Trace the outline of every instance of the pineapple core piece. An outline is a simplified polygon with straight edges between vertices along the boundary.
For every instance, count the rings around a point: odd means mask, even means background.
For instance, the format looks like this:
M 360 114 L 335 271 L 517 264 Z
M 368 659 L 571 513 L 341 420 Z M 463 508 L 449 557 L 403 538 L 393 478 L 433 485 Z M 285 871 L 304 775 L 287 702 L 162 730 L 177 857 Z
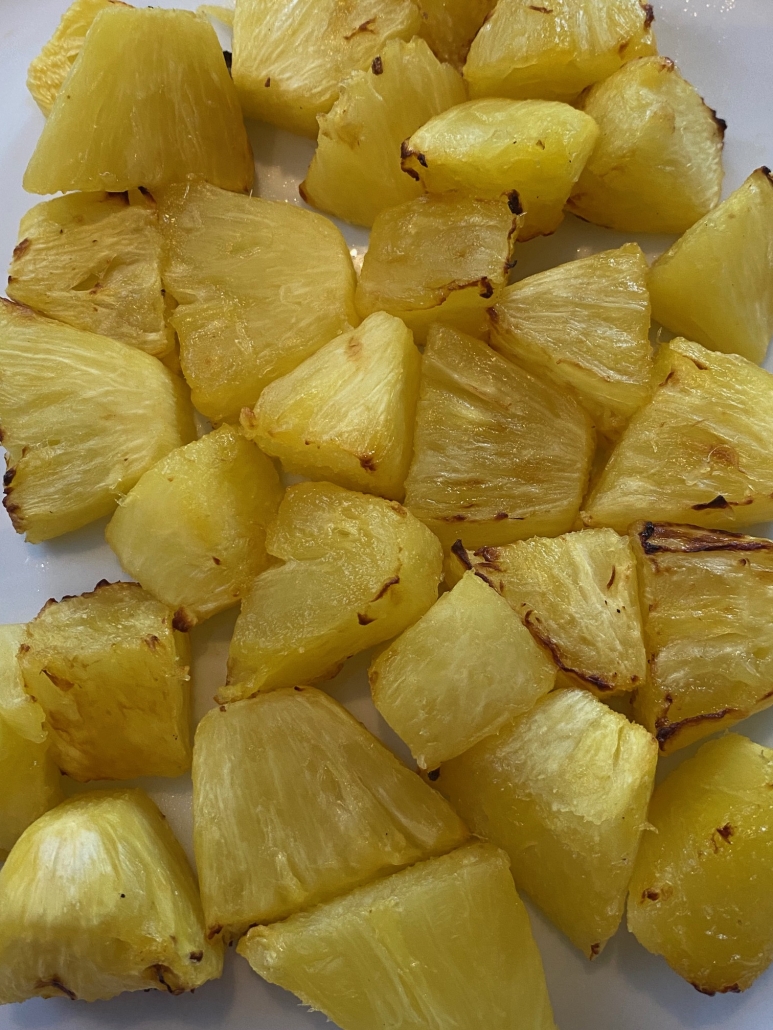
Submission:
M 368 674 L 374 703 L 383 717 L 409 746 L 420 768 L 432 769 L 466 750 L 513 718 L 529 710 L 536 701 L 553 688 L 557 670 L 549 656 L 536 642 L 510 606 L 482 577 L 470 571 L 421 618 L 373 661 Z
M 664 957 L 670 966 L 703 994 L 745 991 L 773 960 L 773 866 L 769 860 L 773 845 L 773 752 L 740 735 L 730 734 L 704 744 L 695 756 L 685 761 L 659 785 L 653 796 L 648 817 L 656 832 L 645 834 L 635 865 L 628 902 L 628 927 L 645 948 Z
M 6 452 L 5 507 L 18 533 L 24 533 L 33 544 L 79 528 L 115 510 L 118 498 L 132 487 L 147 469 L 171 450 L 194 438 L 193 412 L 183 382 L 151 356 L 125 344 L 42 317 L 24 307 L 2 300 L 0 304 L 0 432 Z
M 580 103 L 583 110 L 595 119 L 600 129 L 600 138 L 570 197 L 567 209 L 589 221 L 625 232 L 682 233 L 719 202 L 723 175 L 722 152 L 725 123 L 706 105 L 692 85 L 682 78 L 669 58 L 649 57 L 630 62 L 604 82 L 592 88 Z
M 758 169 L 726 200 L 689 229 L 652 267 L 649 282 L 654 317 L 671 331 L 685 335 L 710 349 L 738 353 L 758 364 L 764 360 L 773 330 L 773 176 L 768 168 Z
M 410 331 L 401 320 L 381 311 L 367 317 L 360 327 L 332 340 L 288 375 L 272 383 L 263 391 L 254 410 L 243 409 L 241 422 L 245 433 L 267 453 L 280 459 L 286 471 L 319 480 L 329 480 L 346 487 L 399 500 L 404 496 L 404 482 L 412 455 L 413 433 L 421 360 Z
M 208 935 L 236 939 L 252 925 L 277 920 L 421 859 L 451 850 L 469 836 L 464 826 L 444 800 L 404 766 L 335 700 L 313 688 L 286 688 L 209 711 L 197 729 L 193 756 L 195 847 Z
M 237 421 L 242 407 L 253 405 L 266 385 L 289 372 L 333 337 L 359 322 L 354 306 L 355 275 L 349 251 L 341 233 L 327 218 L 288 204 L 241 196 L 200 183 L 173 186 L 161 197 L 161 227 L 165 238 L 164 285 L 179 304 L 170 319 L 180 338 L 181 363 L 197 409 L 214 421 Z
M 505 849 L 511 857 L 514 880 L 581 951 L 593 959 L 618 928 L 654 782 L 658 746 L 650 734 L 581 689 L 556 690 L 526 714 L 441 768 L 435 784 L 475 832 Z
M 58 94 L 22 181 L 26 191 L 43 194 L 78 190 L 119 192 L 145 185 L 149 189 L 197 175 L 225 189 L 248 190 L 253 184 L 254 164 L 237 97 L 214 30 L 204 16 L 181 10 L 143 9 L 113 3 L 96 16 L 67 79 L 67 88 Z
M 121 503 L 106 530 L 106 538 L 125 570 L 159 601 L 175 610 L 174 626 L 185 629 L 238 602 L 254 578 L 269 565 L 264 541 L 266 526 L 276 514 L 283 492 L 273 463 L 233 427 L 226 425 L 171 453 L 147 472 Z
M 399 1026 L 401 1030 L 438 1030 L 455 1026 L 480 1030 L 555 1030 L 540 956 L 531 933 L 528 915 L 514 888 L 504 853 L 488 844 L 476 843 L 418 865 L 272 926 L 257 926 L 239 943 L 238 950 L 261 977 L 296 993 L 303 1003 L 321 1011 L 344 1030 L 372 1030 L 376 1027 Z
M 426 40 L 439 59 L 461 69 L 467 56 L 471 44 L 481 26 L 495 5 L 496 0 L 417 0 L 422 16 L 421 36 Z
M 158 809 L 141 790 L 93 791 L 73 797 L 39 819 L 20 839 L 0 873 L 0 1004 L 18 1002 L 33 997 L 65 997 L 89 1001 L 112 998 L 123 991 L 158 989 L 179 995 L 221 975 L 222 944 L 207 940 L 195 879 L 183 851 Z
M 402 172 L 400 161 L 401 143 L 434 115 L 464 101 L 467 94 L 462 78 L 451 66 L 440 63 L 423 40 L 415 38 L 409 44 L 397 39 L 388 42 L 367 72 L 357 71 L 342 84 L 340 94 L 329 114 L 320 116 L 318 145 L 300 192 L 306 201 L 321 209 L 350 222 L 370 227 L 380 211 L 415 198 L 423 192 L 420 185 Z
M 258 575 L 243 602 L 229 651 L 229 684 L 220 691 L 216 700 L 223 703 L 281 687 L 333 678 L 348 657 L 395 636 L 420 618 L 435 603 L 442 572 L 442 549 L 434 535 L 399 504 L 324 483 L 302 483 L 288 489 L 276 520 L 269 526 L 266 541 L 268 553 L 284 562 Z
M 554 232 L 563 219 L 563 208 L 596 142 L 598 129 L 592 118 L 568 105 L 549 101 L 484 98 L 464 103 L 434 117 L 416 132 L 402 147 L 402 168 L 432 193 L 459 190 L 476 196 L 494 198 L 516 190 L 524 215 L 524 222 L 518 233 L 519 242 Z
M 189 646 L 187 638 L 173 629 L 171 612 L 134 583 L 109 583 L 101 582 L 93 592 L 48 602 L 27 628 L 19 655 L 26 688 L 44 708 L 54 760 L 65 773 L 80 782 L 98 779 L 128 779 L 140 776 L 181 776 L 190 766 L 191 754 L 189 716 Z
M 406 483 L 406 506 L 432 528 L 447 549 L 460 537 L 468 548 L 503 543 L 537 534 L 553 535 L 567 531 L 575 521 L 587 481 L 594 445 L 589 417 L 575 399 L 499 356 L 484 344 L 449 329 L 437 327 L 431 333 L 423 359 L 413 459 Z

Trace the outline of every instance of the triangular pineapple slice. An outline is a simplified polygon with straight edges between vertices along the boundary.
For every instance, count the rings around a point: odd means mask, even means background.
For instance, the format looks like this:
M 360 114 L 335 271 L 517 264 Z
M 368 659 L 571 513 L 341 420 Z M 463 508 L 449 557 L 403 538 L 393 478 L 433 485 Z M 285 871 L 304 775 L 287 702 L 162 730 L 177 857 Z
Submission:
M 461 69 L 463 66 L 471 44 L 481 26 L 495 5 L 496 0 L 417 0 L 422 16 L 421 36 L 426 40 L 439 59 Z
M 499 849 L 477 842 L 443 857 L 435 858 L 280 923 L 254 928 L 237 948 L 263 978 L 296 993 L 303 1003 L 323 1012 L 343 1030 L 369 1030 L 387 1025 L 409 1030 L 458 1026 L 473 1030 L 555 1030 L 540 955 L 532 936 L 528 915 L 513 886 L 506 857 Z
M 0 1003 L 18 1002 L 33 997 L 65 997 L 90 1001 L 112 998 L 123 991 L 158 989 L 179 995 L 221 975 L 223 946 L 207 939 L 195 879 L 184 853 L 161 813 L 141 790 L 93 791 L 73 797 L 41 818 L 23 835 L 0 873 Z
M 421 360 L 411 334 L 402 321 L 382 311 L 369 316 L 358 328 L 336 338 L 286 376 L 267 386 L 253 411 L 245 409 L 241 416 L 245 433 L 268 454 L 280 458 L 286 471 L 316 479 L 330 480 L 348 488 L 401 500 L 404 494 L 404 483 L 412 453 L 413 429 Z
M 572 397 L 509 362 L 482 343 L 449 329 L 438 327 L 432 330 L 423 359 L 413 459 L 406 483 L 406 506 L 431 527 L 447 548 L 460 537 L 468 547 L 503 543 L 537 534 L 552 535 L 567 531 L 575 521 L 586 485 L 595 442 L 588 415 Z
M 600 138 L 569 199 L 568 209 L 588 221 L 626 232 L 682 233 L 719 202 L 723 177 L 722 152 L 725 123 L 706 105 L 692 85 L 683 79 L 669 58 L 649 57 L 630 62 L 604 82 L 592 88 L 581 102 L 582 109 L 598 123 Z
M 238 101 L 215 32 L 204 16 L 181 10 L 139 9 L 112 3 L 96 16 L 67 79 L 67 90 L 59 92 L 22 181 L 27 191 L 44 194 L 77 190 L 118 192 L 142 186 L 150 189 L 196 175 L 226 189 L 248 190 L 253 184 L 254 164 Z

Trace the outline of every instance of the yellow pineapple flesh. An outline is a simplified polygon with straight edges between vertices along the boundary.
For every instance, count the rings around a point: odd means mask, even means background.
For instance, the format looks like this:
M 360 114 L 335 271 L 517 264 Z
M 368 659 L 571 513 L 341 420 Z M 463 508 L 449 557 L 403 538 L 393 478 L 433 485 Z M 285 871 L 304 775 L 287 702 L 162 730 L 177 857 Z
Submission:
M 439 59 L 461 69 L 467 56 L 471 44 L 481 26 L 494 7 L 496 0 L 418 0 L 422 16 L 421 36 L 426 40 Z
M 19 650 L 27 632 L 24 624 L 19 625 L 0 625 L 0 718 L 21 737 L 36 743 L 41 743 L 46 740 L 45 713 L 39 703 L 27 693 L 19 662 Z

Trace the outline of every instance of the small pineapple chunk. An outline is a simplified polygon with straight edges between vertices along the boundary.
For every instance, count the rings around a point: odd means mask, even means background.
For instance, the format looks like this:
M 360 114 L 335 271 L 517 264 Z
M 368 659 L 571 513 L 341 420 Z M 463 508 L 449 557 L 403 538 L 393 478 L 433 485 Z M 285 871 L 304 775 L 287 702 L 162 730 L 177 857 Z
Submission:
M 376 1027 L 398 1027 L 402 1030 L 460 1027 L 476 1030 L 555 1030 L 540 955 L 532 936 L 528 915 L 514 888 L 505 854 L 488 844 L 476 843 L 418 865 L 275 925 L 254 927 L 236 949 L 263 978 L 296 993 L 303 1003 L 321 1011 L 344 1030 L 372 1030 Z
M 567 531 L 575 521 L 587 481 L 594 444 L 590 420 L 579 404 L 572 398 L 496 354 L 484 344 L 447 328 L 436 327 L 431 333 L 423 359 L 413 459 L 406 483 L 406 506 L 431 527 L 447 549 L 460 537 L 468 548 L 503 543 L 537 534 L 553 535 Z
M 496 0 L 417 0 L 422 14 L 421 36 L 426 40 L 439 59 L 461 69 L 463 66 L 471 44 L 481 26 L 494 7 Z
M 725 124 L 704 102 L 692 85 L 681 77 L 671 59 L 648 56 L 629 63 L 604 82 L 592 88 L 581 102 L 581 108 L 599 124 L 600 138 L 569 199 L 567 209 L 587 220 L 623 232 L 682 233 L 719 203 L 723 176 L 722 153 Z
M 161 225 L 165 240 L 164 285 L 179 304 L 170 320 L 179 335 L 181 364 L 197 409 L 214 421 L 237 420 L 242 406 L 252 406 L 267 384 L 286 374 L 335 336 L 359 322 L 354 305 L 355 273 L 346 243 L 338 229 L 326 218 L 288 204 L 241 196 L 200 183 L 169 188 L 160 200 Z
M 34 997 L 65 997 L 89 1001 L 112 998 L 123 991 L 158 989 L 178 995 L 222 974 L 222 944 L 207 940 L 195 879 L 184 853 L 158 809 L 141 790 L 93 791 L 73 797 L 39 819 L 19 840 L 0 874 L 0 1004 L 18 1002 Z
M 583 690 L 555 690 L 532 710 L 441 768 L 435 784 L 476 833 L 504 848 L 510 855 L 514 880 L 587 957 L 594 958 L 618 928 L 654 782 L 658 746 L 651 735 Z
M 41 743 L 46 740 L 45 714 L 39 703 L 26 692 L 24 681 L 18 659 L 20 646 L 25 641 L 26 629 L 25 625 L 0 625 L 0 716 L 19 736 L 36 743 Z
M 757 364 L 764 360 L 773 330 L 773 176 L 768 168 L 759 168 L 725 201 L 695 224 L 652 266 L 649 282 L 654 317 L 671 331 L 682 334 L 711 349 L 738 353 Z

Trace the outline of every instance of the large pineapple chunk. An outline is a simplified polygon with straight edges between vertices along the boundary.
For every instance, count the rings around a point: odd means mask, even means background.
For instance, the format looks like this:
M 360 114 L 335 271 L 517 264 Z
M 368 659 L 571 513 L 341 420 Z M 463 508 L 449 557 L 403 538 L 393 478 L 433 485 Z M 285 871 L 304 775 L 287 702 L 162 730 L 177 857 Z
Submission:
M 556 690 L 526 714 L 440 769 L 435 784 L 476 833 L 504 848 L 510 855 L 515 886 L 526 891 L 573 943 L 592 959 L 618 929 L 654 782 L 658 746 L 650 734 L 581 689 Z
M 27 541 L 36 543 L 76 529 L 113 511 L 120 496 L 132 487 L 143 473 L 164 455 L 195 436 L 191 406 L 183 382 L 151 356 L 124 344 L 44 318 L 21 306 L 2 300 L 0 304 L 0 432 L 6 452 L 5 506 L 17 532 L 26 534 Z
M 649 57 L 633 61 L 588 92 L 580 106 L 598 123 L 600 138 L 568 201 L 569 210 L 591 222 L 627 232 L 683 232 L 719 202 L 723 175 L 722 152 L 725 123 L 706 105 L 692 85 L 681 77 L 672 61 L 667 58 Z
M 765 167 L 757 170 L 724 202 L 689 229 L 653 266 L 649 280 L 654 317 L 673 332 L 685 335 L 711 349 L 738 353 L 758 363 L 764 360 L 773 330 L 773 174 Z
M 196 175 L 226 189 L 247 190 L 253 184 L 254 164 L 238 101 L 215 32 L 204 16 L 181 10 L 143 9 L 112 3 L 95 17 L 67 79 L 67 89 L 59 92 L 22 181 L 27 191 L 46 194 L 73 190 L 118 192 L 142 186 L 150 189 Z
M 18 1002 L 33 997 L 65 997 L 90 1001 L 110 998 L 124 991 L 156 989 L 179 995 L 221 975 L 222 944 L 207 940 L 195 879 L 183 851 L 155 804 L 141 790 L 93 791 L 73 797 L 37 821 L 20 839 L 0 873 L 0 1003 Z
M 430 526 L 448 549 L 460 537 L 468 547 L 503 543 L 537 534 L 555 534 L 567 531 L 575 521 L 587 480 L 593 449 L 593 435 L 588 416 L 574 399 L 499 356 L 483 343 L 440 326 L 432 331 L 422 361 L 422 374 L 415 435 L 414 457 L 406 483 L 406 506 Z
M 471 44 L 484 21 L 494 7 L 496 0 L 418 0 L 422 16 L 421 36 L 427 41 L 434 52 L 441 60 L 461 68 L 466 58 Z
M 407 1030 L 424 1030 L 456 1026 L 478 1030 L 555 1030 L 539 952 L 533 939 L 527 913 L 512 884 L 506 856 L 496 848 L 479 842 L 430 860 L 275 925 L 253 928 L 237 948 L 260 976 L 297 994 L 303 1003 L 322 1011 L 343 1030 L 364 1030 L 392 1026 Z
M 229 685 L 220 690 L 218 701 L 227 702 L 279 687 L 324 680 L 335 675 L 349 656 L 397 635 L 423 615 L 435 601 L 442 572 L 442 551 L 438 541 L 427 528 L 396 502 L 352 492 L 327 483 L 302 483 L 288 489 L 276 520 L 269 526 L 266 543 L 268 553 L 284 562 L 258 575 L 243 603 L 229 651 Z
M 253 405 L 267 383 L 286 374 L 333 337 L 359 322 L 354 306 L 355 273 L 346 243 L 338 229 L 328 219 L 288 204 L 241 196 L 200 183 L 179 185 L 164 192 L 161 205 L 161 224 L 165 239 L 164 285 L 179 303 L 170 321 L 179 335 L 182 367 L 198 410 L 213 420 L 237 420 L 242 407 Z

